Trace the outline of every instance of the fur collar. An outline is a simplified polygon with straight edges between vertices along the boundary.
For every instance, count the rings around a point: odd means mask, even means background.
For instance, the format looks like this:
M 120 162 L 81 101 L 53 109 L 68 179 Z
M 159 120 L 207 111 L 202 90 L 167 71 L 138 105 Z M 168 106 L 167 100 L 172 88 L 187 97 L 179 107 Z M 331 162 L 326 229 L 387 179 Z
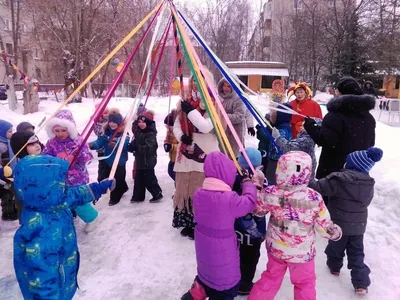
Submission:
M 375 97 L 365 94 L 363 95 L 343 95 L 335 97 L 328 102 L 327 107 L 328 112 L 351 112 L 356 113 L 367 112 L 375 108 Z

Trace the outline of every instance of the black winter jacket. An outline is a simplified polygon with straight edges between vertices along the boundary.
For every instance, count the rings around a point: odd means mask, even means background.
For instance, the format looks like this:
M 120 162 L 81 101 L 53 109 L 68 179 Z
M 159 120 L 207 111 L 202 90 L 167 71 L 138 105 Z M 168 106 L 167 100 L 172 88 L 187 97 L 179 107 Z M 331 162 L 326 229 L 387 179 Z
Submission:
M 365 233 L 368 216 L 368 208 L 374 196 L 374 187 L 375 181 L 366 173 L 345 169 L 338 172 L 332 173 L 325 178 L 316 181 L 310 180 L 309 187 L 317 191 L 323 196 L 329 197 L 328 208 L 332 221 L 341 227 L 343 235 L 361 235 Z
M 135 142 L 136 146 L 135 155 L 136 166 L 137 170 L 145 170 L 154 169 L 157 163 L 157 150 L 158 146 L 157 139 L 157 132 L 154 121 L 152 124 L 147 126 L 143 131 L 138 127 L 135 133 Z
M 345 163 L 347 155 L 355 151 L 364 150 L 375 145 L 375 129 L 376 123 L 374 117 L 368 112 L 375 107 L 375 98 L 370 95 L 343 95 L 334 98 L 328 102 L 327 106 L 328 112 L 323 119 L 322 126 L 312 126 L 304 125 L 306 130 L 317 145 L 321 146 L 322 150 L 316 175 L 316 178 L 323 178 L 333 172 L 341 170 Z

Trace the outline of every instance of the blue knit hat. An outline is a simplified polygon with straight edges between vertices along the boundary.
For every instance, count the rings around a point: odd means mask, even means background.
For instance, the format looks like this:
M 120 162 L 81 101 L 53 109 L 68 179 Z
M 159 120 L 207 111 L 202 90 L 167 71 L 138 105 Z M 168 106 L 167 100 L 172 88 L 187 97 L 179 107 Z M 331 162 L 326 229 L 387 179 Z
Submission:
M 6 139 L 6 135 L 8 130 L 14 126 L 10 123 L 4 120 L 0 120 L 0 137 L 4 139 Z
M 122 123 L 123 119 L 123 116 L 122 115 L 118 113 L 113 113 L 115 114 L 110 114 L 108 118 L 108 122 L 111 122 L 117 124 L 118 126 Z
M 260 166 L 262 162 L 262 158 L 261 153 L 258 149 L 254 148 L 245 148 L 245 150 L 250 160 L 251 164 L 255 167 Z M 243 167 L 247 169 L 249 168 L 249 166 L 244 156 L 241 154 L 238 159 L 238 163 Z
M 358 151 L 349 154 L 346 159 L 346 163 L 345 168 L 354 170 L 366 173 L 369 173 L 372 168 L 376 162 L 380 161 L 383 155 L 383 151 L 378 148 L 372 147 L 366 150 Z

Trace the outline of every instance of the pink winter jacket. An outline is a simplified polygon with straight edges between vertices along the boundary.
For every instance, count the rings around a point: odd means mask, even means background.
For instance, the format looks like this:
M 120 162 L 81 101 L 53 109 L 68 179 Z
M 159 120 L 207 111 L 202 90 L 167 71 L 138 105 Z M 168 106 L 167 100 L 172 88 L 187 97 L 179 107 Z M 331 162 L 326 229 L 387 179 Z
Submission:
M 263 197 L 258 200 L 257 207 L 255 211 L 256 215 L 262 216 L 270 212 L 270 218 L 267 230 L 266 245 L 267 251 L 277 258 L 290 263 L 303 263 L 313 260 L 316 254 L 315 245 L 314 247 L 316 236 L 314 231 L 318 231 L 323 237 L 334 240 L 339 240 L 341 237 L 341 229 L 331 221 L 329 213 L 325 206 L 321 195 L 317 192 L 307 187 L 311 174 L 311 157 L 304 152 L 298 151 L 293 151 L 285 154 L 279 159 L 276 174 L 277 186 L 270 186 L 265 189 Z

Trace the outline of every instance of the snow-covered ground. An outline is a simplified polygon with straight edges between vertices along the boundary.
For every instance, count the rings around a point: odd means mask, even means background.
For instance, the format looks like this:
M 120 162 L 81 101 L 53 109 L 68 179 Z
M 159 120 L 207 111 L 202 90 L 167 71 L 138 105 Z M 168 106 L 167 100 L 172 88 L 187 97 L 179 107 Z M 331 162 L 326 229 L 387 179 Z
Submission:
M 164 151 L 162 146 L 166 131 L 163 122 L 168 110 L 168 98 L 149 98 L 148 107 L 156 111 L 155 119 L 157 123 L 159 148 L 158 153 L 159 157 L 156 172 L 164 194 L 163 202 L 154 204 L 146 203 L 134 204 L 129 203 L 133 190 L 133 184 L 130 174 L 133 162 L 132 156 L 127 165 L 127 179 L 130 189 L 119 204 L 109 208 L 107 199 L 96 205 L 100 212 L 100 222 L 97 229 L 89 234 L 84 234 L 82 221 L 76 223 L 79 245 L 81 253 L 81 265 L 78 279 L 80 287 L 74 299 L 85 300 L 101 299 L 126 300 L 177 300 L 189 288 L 196 273 L 194 242 L 180 236 L 179 231 L 171 227 L 173 209 L 171 196 L 174 192 L 174 185 L 167 173 L 168 156 Z M 372 175 L 376 180 L 375 197 L 369 209 L 369 221 L 365 238 L 366 263 L 370 266 L 372 283 L 368 295 L 364 299 L 394 300 L 400 298 L 400 262 L 399 257 L 400 233 L 400 178 L 399 174 L 400 158 L 396 143 L 400 130 L 378 122 L 376 132 L 376 145 L 384 150 L 384 159 L 373 168 Z M 344 269 L 339 278 L 331 276 L 326 267 L 324 251 L 327 241 L 318 237 L 316 263 L 318 299 L 331 300 L 358 299 L 354 296 L 349 272 Z M 18 222 L 0 222 L 0 300 L 22 299 L 14 273 L 12 259 L 12 242 L 14 233 L 18 226 Z M 53 101 L 41 101 L 40 112 L 28 116 L 21 115 L 22 107 L 16 112 L 9 111 L 6 105 L 0 105 L 0 118 L 10 121 L 15 125 L 22 121 L 29 121 L 37 126 L 44 116 L 50 116 L 60 104 Z M 85 99 L 82 104 L 72 104 L 68 106 L 75 116 L 78 128 L 82 130 L 94 110 L 93 100 Z M 283 300 L 293 299 L 293 289 L 287 273 L 281 289 L 276 299 Z M 134 99 L 126 98 L 116 98 L 111 101 L 111 106 L 119 107 L 123 113 L 127 112 Z M 262 254 L 258 267 L 255 280 L 259 278 L 266 265 L 266 254 L 263 246 Z M 97 176 L 97 162 L 93 161 L 89 168 L 91 179 L 95 180 Z M 267 111 L 267 104 L 260 99 L 253 99 L 255 103 L 263 113 Z M 257 146 L 257 140 L 249 135 L 246 146 Z M 46 143 L 47 137 L 44 130 L 39 133 L 40 140 Z M 318 95 L 325 100 L 327 95 Z M 174 105 L 178 98 L 173 98 Z M 246 299 L 244 296 L 236 299 Z

